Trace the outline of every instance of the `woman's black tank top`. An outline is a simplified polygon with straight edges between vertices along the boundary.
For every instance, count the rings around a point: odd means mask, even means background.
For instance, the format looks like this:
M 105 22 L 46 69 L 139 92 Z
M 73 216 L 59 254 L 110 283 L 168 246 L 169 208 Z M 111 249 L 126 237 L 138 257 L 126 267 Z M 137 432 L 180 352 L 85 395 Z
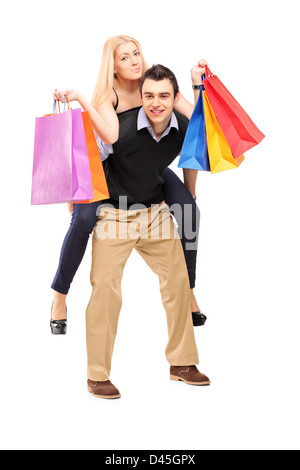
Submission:
M 116 111 L 118 107 L 119 103 L 119 99 L 117 94 L 114 88 L 112 89 L 114 90 L 117 100 L 117 102 L 114 108 L 115 110 Z

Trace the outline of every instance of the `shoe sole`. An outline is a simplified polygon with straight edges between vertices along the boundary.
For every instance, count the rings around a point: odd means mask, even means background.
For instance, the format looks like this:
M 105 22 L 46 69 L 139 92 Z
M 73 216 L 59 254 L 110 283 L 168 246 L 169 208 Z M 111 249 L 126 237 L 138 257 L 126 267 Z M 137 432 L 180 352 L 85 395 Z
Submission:
M 56 332 L 58 331 L 52 330 L 51 331 L 52 335 L 66 335 L 67 333 L 66 329 L 65 331 Z
M 210 385 L 211 383 L 210 381 L 198 382 L 187 381 L 186 379 L 176 376 L 171 375 L 170 378 L 170 380 L 177 381 L 182 381 L 186 383 L 186 384 L 193 385 L 201 386 Z
M 193 326 L 195 327 L 204 326 L 206 323 L 206 321 L 202 322 L 193 322 Z
M 121 398 L 121 394 L 109 396 L 105 395 L 99 395 L 94 393 L 90 388 L 89 386 L 88 388 L 88 392 L 92 394 L 93 396 L 97 398 L 108 399 L 116 399 Z

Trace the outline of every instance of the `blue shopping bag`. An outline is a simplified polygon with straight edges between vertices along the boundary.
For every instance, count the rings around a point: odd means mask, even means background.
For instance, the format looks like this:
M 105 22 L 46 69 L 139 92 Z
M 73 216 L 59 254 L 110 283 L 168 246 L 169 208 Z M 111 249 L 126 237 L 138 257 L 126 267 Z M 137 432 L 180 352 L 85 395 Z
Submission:
M 204 111 L 203 98 L 203 92 L 201 87 L 198 100 L 194 110 L 193 114 L 189 123 L 180 156 L 178 167 L 181 168 L 206 171 L 210 171 L 210 167 L 208 154 L 206 132 Z

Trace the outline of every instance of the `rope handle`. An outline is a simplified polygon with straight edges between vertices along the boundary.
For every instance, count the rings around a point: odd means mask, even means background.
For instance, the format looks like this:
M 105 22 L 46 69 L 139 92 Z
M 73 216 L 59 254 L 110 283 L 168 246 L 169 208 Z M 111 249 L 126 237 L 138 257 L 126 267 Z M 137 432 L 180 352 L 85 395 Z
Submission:
M 58 100 L 54 100 L 53 109 L 53 115 L 58 114 L 62 113 L 61 112 L 60 106 L 60 102 Z M 64 113 L 66 110 L 66 106 L 68 106 L 68 110 L 70 109 L 69 104 L 69 100 L 67 96 L 68 95 L 64 95 Z M 58 111 L 57 113 L 57 109 L 56 104 L 58 104 Z

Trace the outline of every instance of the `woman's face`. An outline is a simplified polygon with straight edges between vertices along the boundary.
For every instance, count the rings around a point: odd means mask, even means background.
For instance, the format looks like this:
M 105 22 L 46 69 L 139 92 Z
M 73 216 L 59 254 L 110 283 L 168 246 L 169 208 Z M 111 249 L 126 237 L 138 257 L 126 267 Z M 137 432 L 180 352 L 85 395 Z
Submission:
M 122 44 L 117 48 L 115 56 L 115 69 L 114 71 L 117 76 L 123 79 L 132 80 L 137 80 L 141 78 L 143 71 L 143 62 L 141 54 L 135 43 L 131 42 L 127 42 L 129 43 Z

